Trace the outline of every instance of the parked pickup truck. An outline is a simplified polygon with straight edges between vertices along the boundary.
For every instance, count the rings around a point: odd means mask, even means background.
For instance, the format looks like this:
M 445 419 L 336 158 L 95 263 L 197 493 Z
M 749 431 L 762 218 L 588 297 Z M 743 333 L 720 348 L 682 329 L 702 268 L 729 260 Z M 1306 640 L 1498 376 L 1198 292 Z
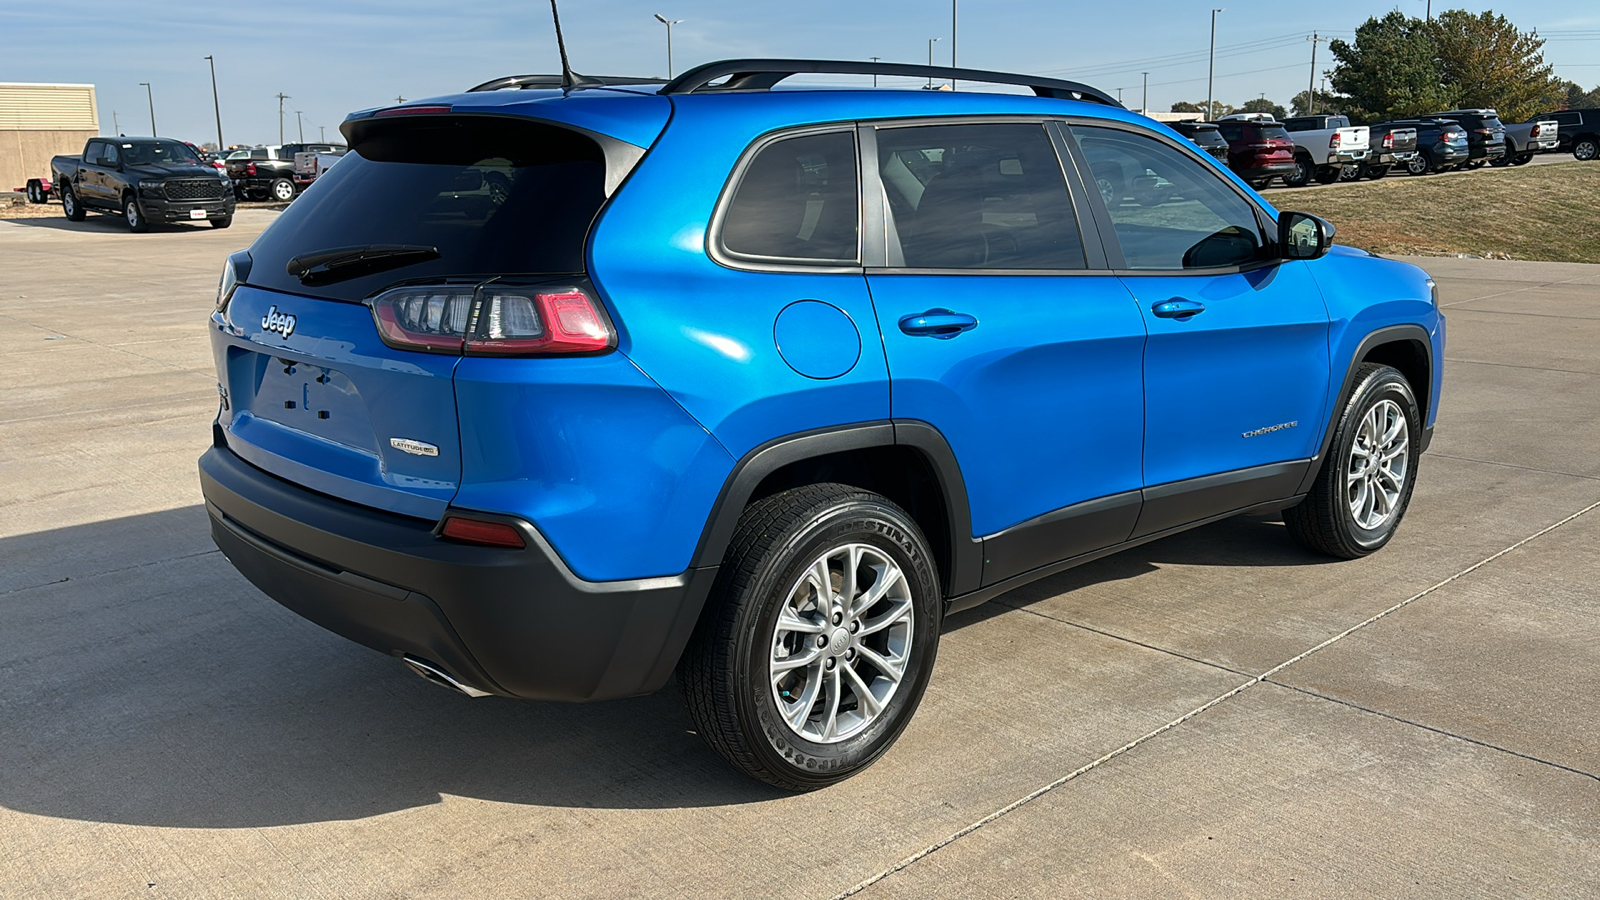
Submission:
M 1559 136 L 1560 125 L 1557 120 L 1547 117 L 1537 117 L 1527 122 L 1504 124 L 1506 155 L 1490 161 L 1492 166 L 1524 165 L 1531 161 L 1536 153 L 1557 151 L 1560 143 Z
M 295 153 L 293 160 L 293 178 L 298 188 L 302 190 L 333 165 L 343 156 L 343 152 L 326 152 L 311 150 Z
M 184 143 L 170 139 L 114 137 L 89 139 L 81 156 L 55 156 L 51 162 L 54 185 L 61 195 L 65 216 L 72 221 L 82 221 L 89 210 L 120 213 L 134 233 L 147 231 L 151 222 L 207 221 L 216 229 L 230 226 L 235 207 L 228 181 L 220 171 L 202 162 L 192 149 Z
M 1396 165 L 1407 167 L 1418 154 L 1418 131 L 1415 127 L 1393 125 L 1369 126 L 1369 153 L 1367 161 L 1361 165 L 1351 178 L 1364 177 L 1374 180 L 1381 179 Z
M 1301 186 L 1313 179 L 1322 184 L 1331 184 L 1342 177 L 1359 177 L 1360 169 L 1369 156 L 1370 138 L 1368 126 L 1351 126 L 1348 116 L 1343 115 L 1320 114 L 1287 118 L 1282 124 L 1296 144 L 1296 157 L 1299 171 L 1284 179 L 1288 186 Z M 1354 171 L 1348 176 L 1344 174 L 1347 169 Z
M 281 202 L 292 201 L 301 187 L 295 180 L 294 163 L 296 154 L 303 152 L 342 153 L 347 149 L 343 145 L 328 143 L 304 143 L 242 149 L 232 153 L 226 158 L 227 171 L 239 199 L 269 199 Z

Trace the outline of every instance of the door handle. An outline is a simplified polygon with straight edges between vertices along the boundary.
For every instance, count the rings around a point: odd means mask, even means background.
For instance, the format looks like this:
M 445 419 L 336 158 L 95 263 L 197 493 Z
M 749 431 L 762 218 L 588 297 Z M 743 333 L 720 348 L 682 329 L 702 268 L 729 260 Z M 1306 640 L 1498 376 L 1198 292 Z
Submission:
M 935 308 L 922 313 L 903 316 L 898 321 L 900 330 L 907 335 L 918 336 L 929 336 L 939 339 L 950 339 L 979 325 L 976 317 L 942 308 Z
M 1185 320 L 1205 310 L 1204 304 L 1198 301 L 1179 298 L 1174 298 L 1167 301 L 1159 302 L 1152 306 L 1152 312 L 1156 317 Z

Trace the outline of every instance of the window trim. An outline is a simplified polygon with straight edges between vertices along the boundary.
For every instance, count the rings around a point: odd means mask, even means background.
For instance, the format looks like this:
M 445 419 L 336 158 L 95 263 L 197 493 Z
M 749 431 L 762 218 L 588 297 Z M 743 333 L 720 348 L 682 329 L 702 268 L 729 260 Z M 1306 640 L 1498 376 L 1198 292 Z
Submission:
M 745 149 L 731 171 L 719 195 L 706 235 L 705 246 L 708 257 L 721 266 L 739 271 L 857 274 L 863 273 L 862 259 L 866 233 L 860 141 L 856 122 L 850 121 L 782 128 L 758 136 Z M 850 134 L 855 149 L 857 226 L 856 256 L 854 260 L 818 259 L 761 256 L 741 253 L 726 248 L 723 239 L 723 229 L 728 210 L 752 162 L 768 146 L 786 139 L 836 133 Z
M 1129 269 L 1109 212 L 1097 189 L 1089 191 L 1090 183 L 1083 173 L 1091 171 L 1072 130 L 1074 126 L 1108 128 L 1150 138 L 1168 146 L 1189 157 L 1202 167 L 1216 164 L 1200 154 L 1198 146 L 1178 141 L 1150 129 L 1128 122 L 1069 115 L 1055 120 L 1061 139 L 1074 162 L 1079 185 L 1094 213 L 1112 273 L 1120 277 L 1209 277 L 1253 271 L 1280 264 L 1285 261 L 1275 256 L 1239 266 L 1181 269 Z M 1220 182 L 1245 201 L 1254 214 L 1266 247 L 1276 247 L 1276 216 L 1257 199 L 1252 197 L 1230 178 L 1219 178 Z
M 1036 276 L 1066 276 L 1105 275 L 1110 272 L 1098 221 L 1094 218 L 1078 181 L 1071 172 L 1054 124 L 1061 120 L 1055 115 L 992 115 L 906 117 L 862 122 L 860 128 L 871 138 L 858 140 L 863 176 L 864 207 L 880 238 L 867 251 L 880 250 L 877 254 L 867 256 L 866 275 Z M 1064 269 L 1030 268 L 911 267 L 893 261 L 889 239 L 895 233 L 878 166 L 877 131 L 921 127 L 977 125 L 984 124 L 1016 124 L 1037 125 L 1042 129 L 1057 159 L 1077 224 L 1085 255 L 1085 267 Z

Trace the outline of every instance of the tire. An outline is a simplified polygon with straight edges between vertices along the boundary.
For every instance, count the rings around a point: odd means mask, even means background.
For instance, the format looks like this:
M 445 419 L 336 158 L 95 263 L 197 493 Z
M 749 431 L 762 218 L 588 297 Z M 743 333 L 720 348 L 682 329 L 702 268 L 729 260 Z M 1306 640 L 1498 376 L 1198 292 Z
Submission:
M 63 184 L 61 191 L 64 215 L 70 221 L 76 222 L 83 221 L 85 217 L 85 212 L 74 192 L 69 186 Z
M 1334 557 L 1352 559 L 1369 555 L 1384 546 L 1391 538 L 1404 515 L 1413 492 L 1420 455 L 1421 418 L 1410 384 L 1392 367 L 1368 363 L 1358 368 L 1354 389 L 1335 428 L 1326 461 L 1303 502 L 1284 511 L 1284 522 L 1295 539 L 1305 547 Z
M 138 203 L 136 197 L 130 194 L 123 199 L 123 216 L 131 233 L 146 233 L 149 229 L 149 223 Z
M 41 186 L 35 181 L 29 181 L 26 186 L 26 196 L 29 203 L 34 204 L 41 204 L 46 202 Z
M 1572 149 L 1574 158 L 1583 161 L 1593 161 L 1600 153 L 1600 144 L 1592 137 L 1584 137 L 1573 142 Z
M 228 215 L 223 217 L 210 219 L 210 226 L 216 229 L 224 229 L 230 227 L 233 219 L 233 215 Z
M 1364 176 L 1366 165 L 1360 165 L 1340 168 L 1338 175 L 1338 181 L 1345 182 L 1352 182 L 1359 181 Z
M 1478 169 L 1484 167 L 1487 161 L 1486 159 L 1473 159 L 1464 164 L 1463 168 Z
M 268 188 L 268 194 L 273 201 L 280 202 L 291 202 L 295 196 L 295 185 L 291 180 L 283 178 L 273 179 Z
M 1512 165 L 1517 166 L 1522 166 L 1531 162 L 1534 156 L 1534 153 L 1523 153 L 1516 155 L 1512 162 Z
M 1495 159 L 1489 160 L 1489 165 L 1496 168 L 1503 168 L 1512 165 L 1514 161 L 1514 157 L 1512 153 L 1508 152 Z
M 1419 151 L 1416 156 L 1407 161 L 1406 168 L 1408 173 L 1414 176 L 1430 174 L 1434 169 L 1431 158 L 1426 151 Z
M 1310 182 L 1315 168 L 1308 157 L 1297 156 L 1295 160 L 1296 167 L 1295 171 L 1283 176 L 1284 185 L 1292 188 L 1303 187 Z
M 841 484 L 816 484 L 785 491 L 753 503 L 744 511 L 714 584 L 708 604 L 677 670 L 688 709 L 702 739 L 731 765 L 758 780 L 789 791 L 810 791 L 838 782 L 869 766 L 887 751 L 912 717 L 925 689 L 936 656 L 943 602 L 931 552 L 917 525 L 903 510 L 882 496 Z M 887 585 L 858 617 L 817 610 L 817 584 L 826 579 L 828 592 L 843 588 L 847 559 L 859 559 L 854 580 L 869 578 L 859 597 Z M 809 660 L 772 678 L 772 665 L 801 654 Z M 877 580 L 892 564 L 902 577 Z M 779 705 L 798 691 L 793 710 Z
M 1320 184 L 1325 185 L 1333 184 L 1340 179 L 1342 172 L 1342 168 L 1338 169 L 1328 166 L 1320 166 L 1316 168 L 1314 176 L 1315 180 Z
M 1391 165 L 1379 165 L 1366 168 L 1365 173 L 1366 178 L 1372 180 L 1380 180 L 1386 176 L 1390 170 Z

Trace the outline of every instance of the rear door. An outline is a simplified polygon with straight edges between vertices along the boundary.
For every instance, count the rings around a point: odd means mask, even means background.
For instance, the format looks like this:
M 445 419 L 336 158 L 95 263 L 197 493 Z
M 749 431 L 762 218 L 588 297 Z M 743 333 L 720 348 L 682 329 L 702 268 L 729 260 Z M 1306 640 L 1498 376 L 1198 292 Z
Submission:
M 1041 121 L 968 121 L 945 124 L 884 125 L 866 129 L 867 195 L 883 205 L 888 265 L 867 272 L 888 362 L 895 422 L 924 421 L 942 432 L 957 458 L 967 489 L 974 536 L 985 538 L 984 584 L 1126 539 L 1137 514 L 1143 401 L 1140 365 L 1145 324 L 1126 289 L 1104 268 L 1103 253 L 1082 238 L 1092 226 L 1083 198 L 1070 195 L 1052 131 Z M 1155 180 L 1133 171 L 1119 174 L 1117 190 L 1160 190 Z
M 1094 175 L 1132 168 L 1153 172 L 1172 187 L 1157 204 L 1122 200 L 1101 207 L 1113 245 L 1106 250 L 1137 303 L 1149 335 L 1143 359 L 1145 424 L 1143 448 L 1144 506 L 1135 537 L 1257 503 L 1292 495 L 1320 439 L 1329 374 L 1328 314 L 1320 292 L 1304 262 L 1278 262 L 1254 203 L 1179 144 L 1138 129 L 1083 123 L 1069 129 Z
M 477 291 L 495 279 L 573 278 L 582 274 L 584 237 L 604 198 L 605 162 L 593 140 L 554 126 L 513 118 L 416 116 L 372 125 L 365 141 L 272 224 L 250 248 L 250 268 L 222 311 L 213 316 L 213 345 L 225 399 L 222 418 L 229 448 L 248 461 L 287 480 L 364 505 L 424 518 L 437 518 L 457 491 L 463 466 L 453 375 L 461 358 L 459 340 Z M 333 251 L 403 245 L 434 251 L 376 263 L 290 274 L 290 261 Z M 408 332 L 437 335 L 441 352 L 391 348 L 379 336 L 372 305 L 380 298 L 406 298 L 390 309 Z

